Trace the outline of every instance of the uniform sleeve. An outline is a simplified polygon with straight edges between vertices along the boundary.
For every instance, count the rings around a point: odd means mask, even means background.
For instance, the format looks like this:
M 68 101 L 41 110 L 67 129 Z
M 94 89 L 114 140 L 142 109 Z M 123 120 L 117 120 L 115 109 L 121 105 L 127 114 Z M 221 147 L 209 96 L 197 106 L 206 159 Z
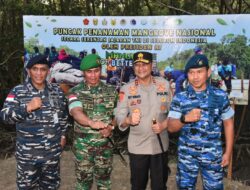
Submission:
M 180 118 L 182 113 L 181 111 L 181 107 L 180 100 L 178 94 L 174 96 L 170 106 L 170 111 L 168 115 L 168 117 L 176 119 L 179 119 Z
M 164 80 L 166 83 L 167 88 L 168 90 L 167 89 L 168 93 L 168 98 L 167 98 L 169 103 L 168 104 L 167 108 L 169 112 L 170 110 L 170 106 L 173 98 L 173 94 L 171 90 L 170 82 L 164 79 Z
M 116 110 L 119 97 L 119 95 L 115 89 L 115 93 L 114 91 L 115 95 L 114 108 L 113 115 L 115 118 L 115 112 Z
M 115 110 L 115 117 L 119 127 L 119 129 L 123 131 L 127 129 L 125 128 L 121 128 L 120 126 L 127 116 L 129 112 L 128 102 L 128 98 L 126 94 L 125 86 L 123 86 L 120 91 L 119 94 L 119 100 L 117 104 L 117 106 Z
M 83 108 L 81 101 L 79 100 L 76 93 L 72 90 L 70 90 L 67 96 L 68 102 L 68 109 L 70 114 L 71 109 L 76 108 L 74 107 L 79 107 Z
M 234 113 L 234 111 L 230 105 L 230 102 L 227 95 L 224 95 L 226 96 L 222 96 L 224 97 L 222 111 L 222 120 L 226 120 L 232 117 L 233 117 Z
M 69 120 L 67 119 L 69 119 L 68 115 L 69 116 L 67 108 L 67 100 L 63 93 L 64 92 L 61 92 L 63 97 L 63 102 L 62 106 L 63 106 L 61 109 L 62 113 L 62 117 L 60 121 L 60 125 L 62 133 L 62 135 L 65 135 L 67 129 L 69 125 Z
M 16 123 L 21 122 L 26 119 L 26 118 L 28 114 L 26 110 L 26 104 L 20 102 L 20 101 L 18 98 L 18 93 L 17 88 L 14 88 L 8 95 L 4 103 L 3 108 L 0 113 L 0 115 L 2 119 L 5 123 L 11 124 L 15 124 Z

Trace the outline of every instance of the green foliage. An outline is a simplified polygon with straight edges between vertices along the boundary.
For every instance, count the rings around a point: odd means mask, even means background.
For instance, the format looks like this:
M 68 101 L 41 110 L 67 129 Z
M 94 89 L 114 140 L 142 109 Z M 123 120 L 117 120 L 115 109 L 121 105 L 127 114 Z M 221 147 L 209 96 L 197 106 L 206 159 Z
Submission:
M 40 53 L 43 53 L 46 47 L 43 47 L 45 46 L 39 44 L 39 39 L 35 38 L 32 38 L 28 40 L 27 39 L 24 46 L 26 47 L 26 51 L 30 54 L 33 54 L 34 52 L 33 48 L 36 46 L 37 47 L 38 47 Z M 58 52 L 59 51 L 62 49 L 65 49 L 67 53 L 71 55 L 78 56 L 79 54 L 79 52 L 69 48 L 68 46 L 59 46 L 61 47 L 56 47 Z M 51 48 L 50 47 L 55 45 L 51 44 L 51 46 L 47 48 Z
M 210 65 L 216 64 L 217 63 L 221 60 L 226 57 L 229 58 L 230 62 L 236 65 L 237 69 L 238 78 L 241 78 L 240 74 L 242 73 L 244 74 L 244 78 L 249 78 L 250 76 L 250 46 L 247 42 L 247 40 L 246 36 L 242 35 L 235 36 L 232 34 L 228 34 L 222 37 L 221 43 L 210 43 L 199 46 L 203 49 L 205 55 L 208 57 Z M 159 70 L 164 70 L 165 67 L 168 66 L 172 65 L 175 69 L 183 69 L 185 64 L 189 58 L 193 55 L 193 50 L 186 50 L 184 51 L 176 54 L 164 61 L 159 62 L 158 65 Z

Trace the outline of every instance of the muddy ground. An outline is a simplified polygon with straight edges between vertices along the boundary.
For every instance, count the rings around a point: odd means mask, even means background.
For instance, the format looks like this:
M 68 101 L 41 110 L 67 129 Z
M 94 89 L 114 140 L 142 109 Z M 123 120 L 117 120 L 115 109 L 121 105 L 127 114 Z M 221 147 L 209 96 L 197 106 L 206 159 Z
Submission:
M 14 156 L 7 159 L 0 160 L 0 190 L 16 190 L 15 177 L 15 160 Z M 62 180 L 60 190 L 73 190 L 75 182 L 74 169 L 73 155 L 72 155 L 71 151 L 65 151 L 62 156 L 61 166 L 61 170 Z M 130 175 L 129 172 L 129 168 L 124 166 L 116 154 L 114 157 L 114 169 L 112 175 L 112 190 L 130 190 L 130 185 L 129 179 Z M 250 190 L 250 187 L 245 186 L 238 182 L 233 181 L 229 181 L 225 178 L 225 190 Z M 175 180 L 176 166 L 173 162 L 170 166 L 172 171 L 170 176 L 168 180 L 168 190 L 176 190 Z M 202 185 L 201 180 L 199 180 L 197 186 L 197 190 L 202 190 Z M 125 157 L 128 162 L 128 157 L 125 155 Z M 93 186 L 92 190 L 97 189 Z

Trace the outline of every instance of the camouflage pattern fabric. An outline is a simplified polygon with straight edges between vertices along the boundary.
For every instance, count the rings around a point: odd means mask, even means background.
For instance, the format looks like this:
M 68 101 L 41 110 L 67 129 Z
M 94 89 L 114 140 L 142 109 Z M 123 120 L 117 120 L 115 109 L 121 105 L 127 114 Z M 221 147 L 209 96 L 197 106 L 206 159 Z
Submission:
M 60 162 L 57 158 L 53 159 L 52 157 L 52 159 L 45 161 L 47 162 L 42 164 L 40 163 L 32 164 L 28 164 L 22 161 L 18 160 L 17 161 L 17 185 L 19 190 L 35 189 L 44 190 L 55 190 L 59 188 L 60 184 Z
M 67 111 L 66 100 L 62 91 L 56 86 L 58 85 L 46 84 L 46 88 L 42 91 L 39 91 L 32 86 L 31 82 L 28 82 L 23 85 L 16 86 L 9 94 L 6 99 L 3 108 L 0 113 L 1 118 L 6 122 L 12 124 L 16 124 L 16 131 L 17 135 L 16 142 L 17 176 L 17 183 L 18 189 L 32 189 L 36 187 L 41 183 L 43 183 L 47 185 L 46 189 L 58 189 L 60 181 L 59 171 L 58 166 L 60 157 L 62 150 L 60 143 L 61 137 L 65 132 L 67 127 L 68 112 Z M 42 107 L 30 113 L 26 112 L 26 104 L 34 97 L 40 97 L 42 100 Z M 43 176 L 43 182 L 39 181 L 41 176 Z M 46 169 L 51 168 L 52 164 L 53 166 L 50 172 Z M 54 179 L 52 184 L 50 179 Z M 26 177 L 23 177 L 24 173 Z M 41 186 L 40 189 L 44 189 Z
M 98 130 L 94 130 L 88 126 L 82 126 L 75 122 L 74 125 L 75 136 L 74 141 L 74 150 L 76 169 L 77 182 L 76 187 L 77 190 L 90 189 L 92 185 L 94 177 L 97 184 L 98 189 L 111 189 L 111 182 L 110 177 L 112 169 L 112 148 L 110 144 L 108 139 L 103 137 Z M 88 87 L 85 83 L 81 83 L 75 87 L 70 90 L 69 96 L 77 96 L 72 101 L 69 97 L 69 107 L 76 101 L 80 101 L 82 105 L 84 111 L 87 116 L 94 121 L 101 121 L 107 124 L 111 123 L 113 116 L 113 111 L 116 104 L 117 98 L 117 94 L 113 86 L 107 85 L 101 82 L 98 86 L 92 87 Z
M 169 117 L 174 118 L 180 118 L 181 114 L 186 114 L 194 108 L 199 108 L 202 110 L 201 114 L 201 118 L 199 121 L 187 124 L 184 125 L 180 132 L 178 147 L 177 183 L 179 189 L 195 189 L 198 172 L 201 171 L 203 182 L 203 189 L 208 190 L 214 189 L 218 190 L 223 189 L 223 168 L 221 167 L 222 155 L 223 152 L 221 139 L 222 121 L 233 116 L 234 112 L 230 106 L 230 104 L 226 92 L 212 86 L 208 86 L 206 90 L 198 93 L 194 91 L 192 87 L 188 86 L 187 90 L 176 95 L 173 100 L 170 108 Z
M 84 142 L 85 140 L 86 139 L 79 137 L 81 138 L 77 138 L 74 142 L 74 149 L 76 169 L 77 182 L 76 187 L 77 190 L 90 190 L 93 182 L 93 178 L 96 178 L 95 179 L 98 189 L 103 190 L 107 189 L 111 189 L 111 182 L 110 177 L 112 170 L 112 162 L 113 158 L 112 151 L 112 147 L 108 144 L 100 146 L 90 146 L 89 143 Z

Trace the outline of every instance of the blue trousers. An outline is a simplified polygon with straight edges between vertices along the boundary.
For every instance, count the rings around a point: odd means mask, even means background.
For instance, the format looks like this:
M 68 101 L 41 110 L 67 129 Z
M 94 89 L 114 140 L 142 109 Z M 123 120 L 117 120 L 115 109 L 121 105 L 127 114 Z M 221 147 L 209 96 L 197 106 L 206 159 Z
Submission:
M 195 152 L 191 150 L 191 148 L 186 147 L 186 151 L 190 149 L 190 152 L 179 151 L 178 157 L 177 174 L 176 178 L 178 189 L 183 190 L 195 190 L 195 188 L 199 171 L 201 172 L 202 179 L 203 183 L 203 189 L 206 190 L 223 190 L 223 169 L 220 164 L 221 164 L 222 158 L 222 154 L 220 151 L 216 150 L 212 150 L 199 152 L 199 151 Z
M 43 190 L 56 190 L 59 188 L 60 184 L 60 162 L 59 157 L 55 159 L 47 160 L 43 162 L 35 163 L 26 163 L 22 161 L 18 160 L 17 161 L 17 189 L 20 190 L 38 190 L 36 189 Z

